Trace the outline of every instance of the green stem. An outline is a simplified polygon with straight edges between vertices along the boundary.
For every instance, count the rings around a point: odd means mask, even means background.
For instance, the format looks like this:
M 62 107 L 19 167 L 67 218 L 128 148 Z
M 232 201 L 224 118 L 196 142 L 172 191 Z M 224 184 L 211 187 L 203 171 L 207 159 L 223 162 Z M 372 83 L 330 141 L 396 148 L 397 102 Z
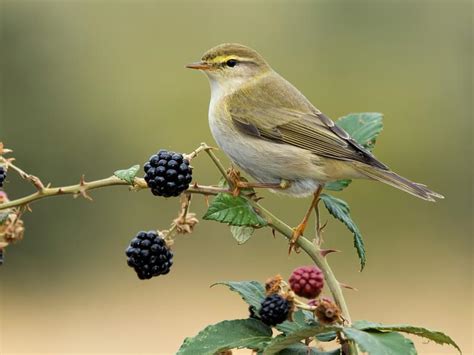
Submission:
M 28 204 L 37 200 L 49 197 L 61 195 L 71 195 L 87 197 L 86 191 L 100 188 L 108 186 L 123 185 L 130 185 L 129 183 L 114 176 L 90 182 L 81 181 L 79 184 L 61 187 L 45 187 L 30 195 L 14 200 L 0 204 L 0 210 L 2 210 L 10 208 Z M 140 189 L 146 187 L 146 184 L 142 179 L 136 179 L 137 185 Z M 143 186 L 144 182 L 145 186 Z

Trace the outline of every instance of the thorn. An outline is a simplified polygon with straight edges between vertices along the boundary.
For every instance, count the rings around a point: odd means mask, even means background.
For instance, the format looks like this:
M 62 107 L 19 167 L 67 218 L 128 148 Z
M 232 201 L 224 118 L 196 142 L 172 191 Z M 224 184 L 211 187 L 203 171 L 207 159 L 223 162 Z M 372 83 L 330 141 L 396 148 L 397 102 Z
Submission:
M 276 237 L 276 231 L 273 227 L 271 230 L 272 232 L 272 234 L 275 240 Z
M 320 252 L 321 256 L 326 257 L 328 254 L 336 252 L 341 252 L 340 250 L 334 249 L 321 249 Z
M 210 196 L 206 195 L 204 196 L 207 207 L 209 207 L 210 203 L 209 202 L 209 197 Z
M 30 212 L 34 212 L 33 211 L 29 204 L 28 203 L 25 207 L 28 211 L 28 212 L 32 213 Z
M 81 190 L 80 193 L 82 196 L 83 197 L 88 200 L 91 201 L 93 201 L 92 197 L 87 194 L 86 190 Z
M 85 174 L 81 175 L 80 182 L 80 186 L 84 186 L 86 183 L 85 179 L 85 175 L 83 175 Z
M 65 192 L 61 189 L 63 188 L 59 188 L 57 193 L 60 194 L 64 193 Z
M 355 291 L 358 291 L 358 289 L 347 284 L 340 282 L 339 283 L 341 287 Z
M 320 232 L 323 232 L 325 228 L 326 228 L 328 224 L 328 220 L 325 221 L 325 222 L 319 229 Z

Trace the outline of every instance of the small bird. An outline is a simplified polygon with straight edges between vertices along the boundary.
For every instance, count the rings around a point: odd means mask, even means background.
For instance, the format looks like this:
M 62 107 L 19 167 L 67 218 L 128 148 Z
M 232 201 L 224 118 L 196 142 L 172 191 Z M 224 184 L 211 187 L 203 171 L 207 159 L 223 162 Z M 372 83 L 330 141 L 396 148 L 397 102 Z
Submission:
M 314 196 L 310 207 L 303 220 L 295 229 L 293 242 L 303 234 L 311 212 L 316 206 L 325 183 L 341 179 L 352 179 L 359 178 L 376 180 L 387 184 L 425 200 L 432 201 L 443 196 L 430 190 L 424 185 L 413 182 L 393 172 L 370 152 L 352 139 L 350 135 L 319 110 L 295 87 L 276 72 L 270 66 L 258 52 L 241 44 L 225 43 L 210 49 L 202 57 L 201 61 L 187 65 L 187 68 L 200 70 L 206 74 L 210 82 L 211 94 L 209 109 L 209 125 L 214 138 L 219 146 L 230 158 L 234 164 L 254 178 L 258 182 L 252 184 L 236 181 L 237 186 L 248 187 L 267 187 L 279 192 L 296 197 Z

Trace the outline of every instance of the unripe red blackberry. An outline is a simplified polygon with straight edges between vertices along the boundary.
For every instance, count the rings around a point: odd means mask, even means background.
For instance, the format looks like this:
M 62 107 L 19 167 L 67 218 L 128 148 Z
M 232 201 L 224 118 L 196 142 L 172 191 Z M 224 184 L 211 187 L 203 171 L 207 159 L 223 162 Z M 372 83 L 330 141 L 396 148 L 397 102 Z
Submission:
M 3 187 L 3 184 L 6 178 L 6 171 L 4 167 L 2 166 L 0 166 L 0 188 Z
M 144 166 L 145 175 L 144 178 L 154 195 L 168 197 L 177 196 L 187 189 L 192 180 L 192 169 L 189 165 L 189 161 L 181 154 L 164 150 L 160 150 L 157 154 L 151 156 L 148 162 Z
M 288 319 L 289 314 L 291 306 L 290 302 L 278 294 L 273 294 L 266 297 L 261 304 L 259 315 L 262 322 L 270 326 L 274 326 L 283 322 Z
M 128 265 L 134 269 L 140 279 L 149 279 L 155 276 L 168 274 L 173 263 L 173 253 L 167 246 L 163 238 L 156 231 L 142 232 L 137 233 L 136 237 L 131 240 L 130 245 L 126 250 L 127 261 Z
M 289 283 L 292 290 L 299 296 L 311 299 L 312 298 L 316 298 L 321 292 L 323 288 L 324 284 L 324 278 L 323 274 L 321 270 L 315 266 L 303 266 L 295 269 L 292 273 L 289 279 Z

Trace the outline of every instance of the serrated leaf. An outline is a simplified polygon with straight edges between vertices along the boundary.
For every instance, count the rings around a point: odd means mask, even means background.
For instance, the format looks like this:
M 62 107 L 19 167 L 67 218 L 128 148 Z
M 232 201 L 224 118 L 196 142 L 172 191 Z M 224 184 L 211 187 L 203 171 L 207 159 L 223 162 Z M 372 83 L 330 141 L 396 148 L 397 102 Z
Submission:
M 368 150 L 372 150 L 375 144 L 377 138 L 383 128 L 383 115 L 380 113 L 372 113 L 352 113 L 338 119 L 335 123 L 346 131 L 351 137 Z M 340 191 L 347 187 L 351 182 L 352 180 L 347 179 L 327 183 L 324 188 L 327 190 L 336 191 Z
M 324 185 L 324 189 L 332 191 L 341 191 L 348 186 L 352 181 L 353 180 L 345 179 L 343 180 L 339 180 L 331 182 L 329 182 Z
M 261 227 L 267 225 L 267 222 L 260 216 L 259 216 L 245 198 L 239 196 L 235 197 L 229 194 L 222 194 L 217 195 L 212 201 L 207 211 L 203 217 L 206 220 L 213 220 L 235 226 L 244 226 Z
M 223 285 L 229 287 L 230 290 L 238 293 L 246 303 L 255 308 L 255 310 L 259 310 L 261 304 L 265 297 L 265 290 L 264 286 L 260 283 L 256 281 L 226 281 L 213 284 L 211 287 L 218 285 Z
M 365 248 L 362 236 L 359 229 L 352 219 L 350 215 L 350 209 L 348 204 L 344 201 L 327 194 L 321 194 L 320 198 L 331 215 L 340 221 L 353 233 L 354 241 L 354 247 L 356 248 L 359 258 L 361 266 L 362 271 L 366 263 L 366 255 Z
M 259 351 L 263 349 L 267 343 L 271 340 L 272 332 L 271 328 L 258 320 L 252 319 L 245 319 L 241 320 L 230 320 L 221 322 L 207 327 L 201 331 L 194 337 L 185 339 L 177 354 L 180 355 L 193 355 L 197 354 L 204 355 L 213 355 L 218 352 L 233 349 L 247 348 Z
M 253 227 L 243 226 L 231 226 L 230 229 L 233 236 L 239 245 L 243 244 L 252 237 L 253 234 L 255 230 Z
M 371 112 L 367 112 L 363 113 L 351 113 L 338 119 L 335 124 L 344 129 L 352 138 L 367 149 L 372 150 L 375 144 L 377 138 L 383 128 L 383 116 L 381 113 Z
M 288 320 L 276 326 L 276 329 L 286 334 L 288 333 L 292 333 L 296 331 L 309 326 L 316 325 L 317 323 L 312 313 L 308 311 L 304 310 L 299 310 L 293 313 L 293 320 L 291 321 Z
M 317 339 L 322 342 L 329 342 L 334 340 L 337 338 L 337 334 L 334 332 L 329 332 L 327 333 L 323 333 L 316 336 Z
M 341 355 L 342 353 L 340 348 L 329 351 L 322 351 L 317 349 L 313 347 L 308 346 L 302 343 L 297 343 L 292 345 L 291 345 L 278 353 L 280 355 Z
M 430 330 L 422 327 L 417 327 L 409 325 L 403 324 L 390 324 L 386 325 L 363 320 L 357 321 L 353 324 L 353 327 L 362 330 L 376 330 L 384 332 L 394 332 L 392 331 L 408 333 L 419 336 L 433 341 L 438 344 L 442 345 L 446 344 L 450 345 L 454 347 L 461 353 L 461 349 L 459 347 L 454 341 L 453 339 L 441 332 L 437 331 Z
M 382 332 L 375 332 L 365 331 L 354 328 L 344 328 L 343 331 L 347 338 L 354 341 L 359 346 L 362 351 L 366 352 L 370 355 L 416 355 L 417 353 L 412 341 L 406 338 L 399 333 L 393 332 L 386 333 Z
M 140 165 L 135 165 L 127 169 L 122 170 L 118 170 L 114 172 L 114 175 L 118 178 L 129 183 L 129 184 L 133 184 L 133 181 L 139 171 Z
M 342 328 L 335 326 L 330 326 L 315 325 L 311 326 L 303 327 L 291 333 L 281 334 L 273 338 L 271 342 L 266 347 L 263 352 L 264 355 L 270 355 L 279 353 L 282 350 L 293 344 L 298 342 L 309 337 L 312 337 L 322 333 L 326 333 L 329 331 L 336 331 L 342 329 Z

